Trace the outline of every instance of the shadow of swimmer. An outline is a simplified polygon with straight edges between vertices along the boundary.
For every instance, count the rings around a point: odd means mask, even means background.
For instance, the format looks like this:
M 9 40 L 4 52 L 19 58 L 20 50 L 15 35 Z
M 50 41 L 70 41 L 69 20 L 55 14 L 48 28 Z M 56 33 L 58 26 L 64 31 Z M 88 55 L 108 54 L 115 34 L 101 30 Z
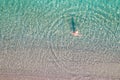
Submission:
M 74 18 L 72 16 L 71 21 L 71 28 L 72 32 L 70 33 L 74 36 L 79 37 L 83 36 L 78 32 L 80 31 L 76 30 L 75 21 L 74 23 Z

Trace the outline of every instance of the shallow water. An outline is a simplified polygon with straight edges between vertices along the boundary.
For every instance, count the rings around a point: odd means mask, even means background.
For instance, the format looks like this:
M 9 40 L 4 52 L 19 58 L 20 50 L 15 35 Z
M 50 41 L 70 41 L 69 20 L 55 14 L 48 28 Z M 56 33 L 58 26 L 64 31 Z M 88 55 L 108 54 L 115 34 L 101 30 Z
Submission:
M 37 49 L 38 56 L 40 54 L 46 53 L 44 51 L 39 51 L 39 48 L 46 49 L 47 51 L 47 49 L 51 51 L 50 55 L 53 55 L 53 57 L 59 65 L 59 59 L 60 60 L 64 59 L 67 60 L 66 64 L 72 65 L 72 61 L 69 64 L 69 59 L 74 61 L 76 59 L 81 61 L 78 63 L 84 63 L 88 64 L 97 62 L 104 63 L 120 63 L 120 53 L 119 55 L 120 49 L 120 1 L 118 0 L 93 0 L 95 1 L 89 0 L 0 0 L 0 48 L 2 55 L 1 59 L 3 59 L 2 63 L 7 61 L 3 60 L 8 58 L 7 57 L 3 57 L 6 52 L 7 54 L 5 55 L 9 55 L 9 50 L 11 50 L 15 53 L 12 54 L 20 54 L 20 51 L 17 51 L 18 50 L 23 50 L 24 56 L 28 54 L 31 55 L 31 53 L 35 54 L 37 55 L 34 51 L 35 50 L 31 51 L 31 49 Z M 74 17 L 75 27 L 79 32 L 82 36 L 80 37 L 76 37 L 71 35 L 71 18 Z M 23 48 L 27 49 L 26 48 L 30 50 L 30 52 L 28 52 Z M 0 68 L 1 70 L 2 68 L 8 65 L 4 65 L 4 66 Z M 63 64 L 64 60 L 60 63 Z M 80 57 L 76 57 L 80 55 L 82 55 Z M 18 56 L 20 60 L 22 58 Z M 11 69 L 8 66 L 7 69 Z M 10 61 L 11 59 L 13 57 L 10 57 Z M 74 58 L 73 60 L 69 58 Z M 67 66 L 68 70 L 70 69 Z M 14 51 L 16 50 L 16 53 Z M 37 56 L 36 57 L 33 58 L 37 58 Z M 44 54 L 45 55 L 48 53 Z M 85 55 L 82 54 L 87 54 Z M 64 56 L 62 57 L 59 56 Z
M 51 0 L 53 1 L 47 0 L 40 0 L 42 1 L 36 0 L 31 0 L 27 1 L 21 0 L 22 1 L 16 0 L 2 0 L 0 4 L 0 18 L 1 26 L 0 24 L 1 32 L 1 41 L 10 41 L 11 43 L 10 45 L 15 46 L 11 44 L 18 41 L 19 41 L 25 46 L 26 44 L 29 45 L 29 41 L 35 44 L 34 41 L 38 41 L 38 42 L 44 39 L 45 39 L 45 41 L 55 42 L 54 45 L 59 42 L 61 43 L 60 46 L 62 46 L 66 47 L 66 45 L 72 41 L 78 43 L 80 47 L 81 42 L 84 43 L 88 43 L 94 47 L 93 43 L 97 44 L 96 47 L 99 47 L 99 43 L 103 46 L 107 46 L 109 47 L 114 45 L 115 46 L 119 44 L 120 36 L 119 37 L 120 31 L 120 18 L 119 13 L 120 15 L 120 10 L 119 6 L 120 2 L 119 0 L 110 0 L 112 1 L 104 0 L 100 1 L 100 0 L 91 1 L 85 0 L 78 0 L 74 1 L 64 0 L 58 1 L 60 0 Z M 71 38 L 70 34 L 71 30 L 70 31 L 71 21 L 71 17 L 73 16 L 75 20 L 75 24 L 77 29 L 83 36 L 82 38 L 76 38 L 72 36 Z

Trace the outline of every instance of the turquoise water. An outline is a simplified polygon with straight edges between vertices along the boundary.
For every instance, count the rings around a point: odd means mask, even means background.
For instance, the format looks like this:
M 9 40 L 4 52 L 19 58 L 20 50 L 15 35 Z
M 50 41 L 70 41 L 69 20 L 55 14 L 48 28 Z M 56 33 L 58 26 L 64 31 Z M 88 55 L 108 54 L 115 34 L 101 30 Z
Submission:
M 54 48 L 58 48 L 59 47 L 66 50 L 67 49 L 73 49 L 77 50 L 77 49 L 98 50 L 104 50 L 113 49 L 114 47 L 115 52 L 119 51 L 120 47 L 120 0 L 68 0 L 0 0 L 0 45 L 1 49 L 6 47 L 7 48 L 27 47 L 48 47 L 49 44 L 52 44 Z M 71 17 L 74 17 L 76 29 L 82 34 L 82 37 L 75 37 L 70 35 L 71 29 L 70 30 L 71 22 Z
M 21 78 L 26 76 L 30 78 L 29 76 L 35 76 L 39 77 L 39 75 L 45 75 L 45 77 L 49 76 L 56 77 L 60 77 L 62 76 L 67 77 L 72 76 L 71 80 L 75 79 L 76 80 L 81 79 L 86 80 L 86 78 L 78 77 L 82 74 L 83 77 L 87 77 L 88 80 L 90 76 L 92 80 L 94 76 L 102 77 L 106 78 L 106 76 L 110 78 L 115 77 L 119 77 L 120 70 L 119 66 L 120 62 L 120 0 L 0 0 L 0 65 L 0 73 L 3 77 L 6 73 L 9 79 L 9 74 L 15 75 L 15 77 L 21 75 L 17 78 Z M 80 37 L 76 37 L 70 34 L 74 29 L 79 31 Z M 71 28 L 72 25 L 72 30 Z

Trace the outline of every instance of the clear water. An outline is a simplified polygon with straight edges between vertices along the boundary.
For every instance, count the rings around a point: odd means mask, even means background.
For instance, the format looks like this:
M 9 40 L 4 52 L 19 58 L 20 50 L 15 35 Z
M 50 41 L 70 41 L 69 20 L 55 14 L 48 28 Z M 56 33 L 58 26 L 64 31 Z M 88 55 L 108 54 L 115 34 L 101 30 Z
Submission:
M 76 51 L 80 52 L 80 50 L 84 51 L 93 52 L 103 53 L 112 51 L 113 54 L 119 55 L 118 58 L 120 57 L 119 53 L 120 51 L 120 0 L 69 0 L 0 0 L 0 49 L 24 48 L 28 48 L 31 47 L 36 48 L 40 47 L 49 48 L 52 44 L 52 48 L 58 50 L 64 50 L 69 52 L 69 50 Z M 71 24 L 71 17 L 74 17 L 75 24 L 76 28 L 82 35 L 82 37 L 75 37 L 70 34 L 71 30 L 70 28 Z M 116 60 L 119 62 L 119 59 Z
M 11 45 L 8 47 L 15 46 L 13 44 L 18 41 L 25 46 L 26 44 L 30 46 L 29 42 L 32 42 L 34 46 L 38 46 L 41 44 L 35 43 L 45 39 L 45 41 L 49 41 L 53 43 L 55 47 L 58 42 L 62 44 L 59 46 L 63 46 L 66 47 L 70 42 L 71 41 L 75 42 L 80 45 L 79 46 L 83 43 L 89 43 L 90 47 L 94 42 L 93 48 L 95 45 L 99 47 L 99 44 L 111 47 L 114 46 L 118 45 L 120 41 L 120 1 L 118 0 L 97 0 L 93 1 L 85 0 L 38 0 L 19 0 L 1 0 L 0 3 L 0 28 L 1 32 L 0 36 L 1 41 L 6 42 L 10 42 L 7 44 Z M 70 21 L 72 16 L 74 17 L 75 21 L 76 27 L 81 34 L 83 35 L 82 38 L 71 37 L 70 34 L 70 28 L 71 24 Z M 6 44 L 2 44 L 2 46 L 5 45 Z M 82 47 L 84 47 L 83 44 Z

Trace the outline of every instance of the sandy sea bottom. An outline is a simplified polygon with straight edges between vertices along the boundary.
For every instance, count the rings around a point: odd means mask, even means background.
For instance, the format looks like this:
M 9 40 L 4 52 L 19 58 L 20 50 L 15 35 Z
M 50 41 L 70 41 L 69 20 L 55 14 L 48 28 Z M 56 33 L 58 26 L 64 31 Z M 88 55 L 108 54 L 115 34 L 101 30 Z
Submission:
M 100 54 L 93 52 L 77 51 L 73 53 L 73 52 L 63 50 L 59 51 L 54 49 L 44 48 L 21 48 L 17 49 L 2 49 L 0 53 L 0 65 L 1 63 L 0 70 L 0 78 L 3 80 L 119 80 L 120 78 L 120 63 L 118 63 L 116 57 L 117 59 L 118 55 L 114 56 L 116 58 L 113 58 L 112 54 L 111 56 L 104 54 Z

